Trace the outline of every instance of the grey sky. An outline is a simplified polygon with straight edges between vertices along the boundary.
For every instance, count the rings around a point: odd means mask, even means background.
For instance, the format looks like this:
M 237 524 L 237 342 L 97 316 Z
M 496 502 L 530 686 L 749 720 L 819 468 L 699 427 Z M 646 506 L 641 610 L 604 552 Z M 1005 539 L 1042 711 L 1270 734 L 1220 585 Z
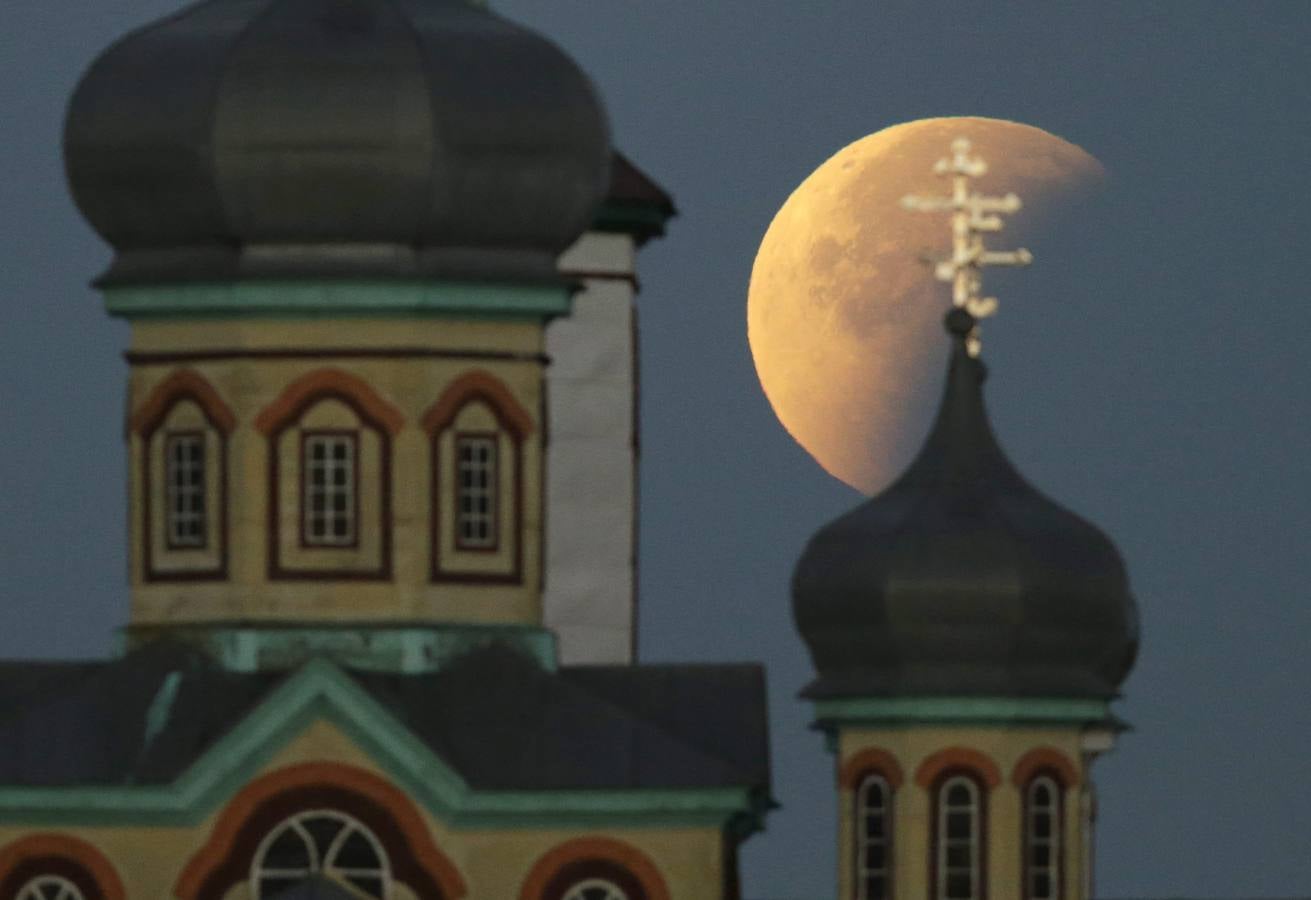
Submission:
M 1117 711 L 1137 727 L 1095 771 L 1101 794 L 1097 872 L 1099 896 L 1277 896 L 1311 892 L 1311 653 L 1311 570 L 1306 263 L 1311 221 L 1311 14 L 1306 3 L 886 3 L 873 0 L 610 0 L 494 0 L 495 9 L 548 33 L 580 60 L 607 100 L 618 145 L 674 194 L 683 214 L 642 259 L 642 656 L 647 660 L 758 659 L 769 665 L 778 812 L 742 854 L 747 896 L 831 896 L 834 827 L 831 761 L 795 696 L 810 667 L 791 625 L 786 582 L 808 534 L 860 498 L 824 474 L 781 430 L 758 388 L 745 339 L 745 291 L 755 249 L 775 209 L 812 169 L 847 142 L 892 123 L 933 115 L 972 114 L 1024 120 L 1082 145 L 1110 169 L 1110 188 L 1086 219 L 1030 243 L 1039 260 L 1029 271 L 995 280 L 1004 308 L 987 330 L 988 396 L 995 426 L 1010 455 L 1036 485 L 1109 531 L 1125 555 L 1143 615 L 1143 651 Z M 122 415 L 126 327 L 107 318 L 86 285 L 109 255 L 75 213 L 63 185 L 59 140 L 64 101 L 92 55 L 127 28 L 177 8 L 175 0 L 12 0 L 0 38 L 0 340 L 0 405 L 0 542 L 7 597 L 0 618 L 0 656 L 102 655 L 126 616 Z

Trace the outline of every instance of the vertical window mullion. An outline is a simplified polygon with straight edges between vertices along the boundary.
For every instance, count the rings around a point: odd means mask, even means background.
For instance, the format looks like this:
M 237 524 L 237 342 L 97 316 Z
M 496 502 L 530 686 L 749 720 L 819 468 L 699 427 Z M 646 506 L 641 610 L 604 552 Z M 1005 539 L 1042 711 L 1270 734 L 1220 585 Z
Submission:
M 1063 876 L 1061 862 L 1060 786 L 1055 779 L 1047 775 L 1038 775 L 1027 785 L 1025 793 L 1024 835 L 1025 839 L 1024 864 L 1024 881 L 1028 900 L 1056 900 L 1060 895 L 1060 881 Z
M 206 525 L 205 434 L 201 432 L 175 432 L 165 435 L 164 455 L 165 463 L 164 482 L 165 488 L 164 509 L 166 543 L 170 549 L 203 549 L 206 544 Z
M 871 774 L 858 784 L 855 797 L 855 843 L 854 878 L 857 900 L 884 900 L 891 894 L 890 879 L 892 837 L 890 821 L 891 790 L 886 779 L 877 774 Z
M 325 547 L 349 547 L 355 544 L 358 524 L 356 520 L 357 472 L 357 435 L 353 432 L 308 432 L 304 434 L 302 502 L 302 529 L 306 545 Z
M 459 549 L 494 550 L 499 542 L 496 527 L 496 510 L 497 448 L 495 435 L 457 435 L 455 446 L 455 505 L 457 545 Z
M 981 839 L 982 835 L 982 800 L 979 786 L 967 776 L 953 776 L 942 783 L 934 800 L 937 824 L 935 838 L 937 848 L 934 861 L 937 900 L 979 900 L 982 883 Z

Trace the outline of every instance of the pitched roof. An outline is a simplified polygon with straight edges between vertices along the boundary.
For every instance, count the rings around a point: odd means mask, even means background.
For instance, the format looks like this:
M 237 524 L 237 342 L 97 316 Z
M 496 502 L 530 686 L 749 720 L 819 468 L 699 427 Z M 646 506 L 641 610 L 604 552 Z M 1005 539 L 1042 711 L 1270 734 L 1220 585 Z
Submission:
M 6 663 L 0 673 L 5 688 L 0 693 L 0 783 L 39 786 L 166 783 L 182 773 L 208 746 L 248 713 L 281 677 L 266 675 L 240 675 L 222 670 L 200 651 L 167 642 L 149 645 L 116 661 L 95 663 Z
M 347 675 L 475 789 L 769 788 L 764 675 L 758 666 L 602 667 L 549 671 L 508 645 L 494 644 L 467 653 L 437 673 L 406 675 L 346 670 Z M 31 786 L 165 784 L 174 780 L 246 717 L 291 673 L 235 673 L 224 670 L 199 649 L 161 641 L 141 648 L 112 663 L 5 663 L 0 672 L 0 784 Z
M 615 152 L 612 157 L 608 190 L 592 224 L 594 228 L 604 231 L 616 231 L 632 235 L 639 246 L 654 237 L 664 236 L 666 222 L 678 213 L 669 194 L 621 153 Z
M 627 678 L 567 669 L 552 674 L 508 646 L 494 644 L 468 654 L 434 675 L 404 676 L 352 673 L 353 677 L 477 789 L 596 789 L 755 786 L 761 784 L 766 752 L 762 728 L 730 737 L 715 718 L 730 704 L 741 703 L 764 718 L 763 680 L 757 681 L 754 697 L 741 690 L 753 680 L 707 667 L 691 667 L 677 679 L 665 668 L 634 667 Z M 727 695 L 724 703 L 671 708 L 684 701 L 691 681 L 703 696 Z M 672 706 L 665 714 L 656 714 L 654 702 L 663 696 Z M 699 721 L 707 736 L 691 738 Z

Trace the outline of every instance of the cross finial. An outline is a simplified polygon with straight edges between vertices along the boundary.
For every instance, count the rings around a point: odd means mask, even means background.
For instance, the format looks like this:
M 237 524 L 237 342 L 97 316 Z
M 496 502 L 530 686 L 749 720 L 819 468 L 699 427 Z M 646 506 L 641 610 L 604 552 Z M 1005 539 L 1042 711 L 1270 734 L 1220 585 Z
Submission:
M 969 180 L 986 174 L 987 164 L 980 158 L 970 156 L 970 142 L 962 136 L 951 143 L 952 156 L 937 161 L 934 167 L 935 174 L 953 177 L 953 189 L 951 197 L 922 197 L 909 195 L 902 198 L 902 207 L 911 210 L 936 212 L 950 210 L 954 250 L 949 258 L 932 260 L 936 279 L 953 283 L 953 305 L 966 311 L 976 320 L 993 315 L 998 305 L 995 297 L 983 297 L 981 282 L 982 268 L 991 265 L 1026 266 L 1032 261 L 1032 254 L 1024 248 L 1012 251 L 989 251 L 983 245 L 983 232 L 1001 231 L 1004 224 L 999 214 L 1013 213 L 1021 209 L 1021 201 L 1013 192 L 1001 197 L 989 197 L 969 191 Z M 977 323 L 966 336 L 966 347 L 971 357 L 978 357 L 981 345 Z

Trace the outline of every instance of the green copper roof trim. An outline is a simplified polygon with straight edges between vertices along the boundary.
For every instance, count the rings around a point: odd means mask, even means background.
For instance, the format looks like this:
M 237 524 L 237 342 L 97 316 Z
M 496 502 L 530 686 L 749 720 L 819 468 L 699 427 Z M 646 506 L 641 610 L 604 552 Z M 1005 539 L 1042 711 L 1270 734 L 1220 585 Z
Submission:
M 901 697 L 897 698 L 865 698 L 816 701 L 814 705 L 817 722 L 824 724 L 895 723 L 910 724 L 988 723 L 1004 724 L 1027 723 L 1083 723 L 1110 719 L 1109 705 L 1106 701 L 1068 698 L 952 697 Z
M 114 316 L 132 319 L 286 317 L 290 318 L 432 316 L 486 318 L 547 319 L 568 314 L 571 308 L 571 288 L 563 285 L 520 285 L 474 282 L 337 280 L 315 281 L 280 280 L 113 287 L 103 288 L 107 311 Z
M 531 656 L 548 672 L 558 669 L 557 641 L 553 631 L 537 626 L 521 624 L 437 624 L 345 623 L 334 625 L 275 622 L 181 626 L 137 627 L 126 631 L 123 650 L 166 633 L 169 637 L 203 647 L 227 669 L 241 673 L 294 669 L 319 655 L 356 669 L 405 674 L 436 672 L 453 659 L 492 642 L 506 642 Z
M 316 720 L 330 721 L 355 741 L 418 805 L 449 826 L 486 828 L 643 826 L 652 824 L 721 826 L 735 815 L 763 816 L 764 806 L 749 788 L 579 791 L 476 791 L 345 673 L 330 662 L 316 658 L 286 680 L 240 724 L 217 741 L 205 754 L 172 784 L 159 786 L 0 787 L 0 823 L 30 826 L 187 826 L 203 820 L 246 785 L 278 752 Z
M 178 671 L 171 671 L 166 676 L 147 709 L 143 742 L 143 749 L 148 748 L 165 729 L 169 720 L 184 675 Z

